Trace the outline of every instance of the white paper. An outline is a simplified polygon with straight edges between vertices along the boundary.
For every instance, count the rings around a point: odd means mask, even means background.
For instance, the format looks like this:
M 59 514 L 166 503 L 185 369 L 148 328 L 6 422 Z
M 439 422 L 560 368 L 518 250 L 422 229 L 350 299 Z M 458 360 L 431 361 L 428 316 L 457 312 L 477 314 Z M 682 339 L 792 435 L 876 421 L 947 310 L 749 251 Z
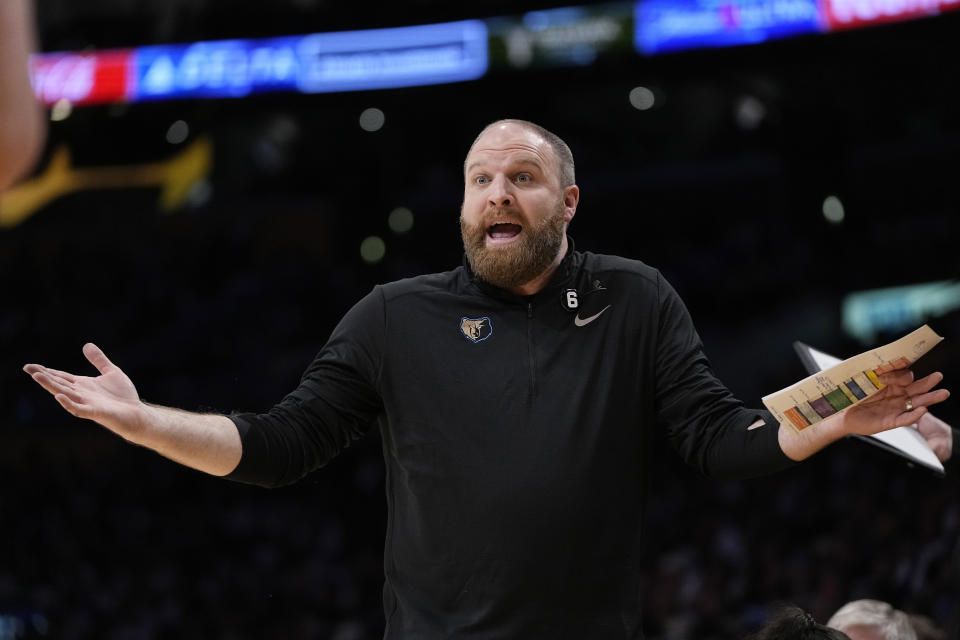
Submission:
M 877 441 L 891 447 L 899 453 L 921 464 L 943 472 L 944 467 L 921 434 L 916 429 L 916 424 L 904 427 L 900 427 L 863 437 Z M 827 369 L 840 363 L 841 359 L 808 346 L 808 353 L 821 370 Z

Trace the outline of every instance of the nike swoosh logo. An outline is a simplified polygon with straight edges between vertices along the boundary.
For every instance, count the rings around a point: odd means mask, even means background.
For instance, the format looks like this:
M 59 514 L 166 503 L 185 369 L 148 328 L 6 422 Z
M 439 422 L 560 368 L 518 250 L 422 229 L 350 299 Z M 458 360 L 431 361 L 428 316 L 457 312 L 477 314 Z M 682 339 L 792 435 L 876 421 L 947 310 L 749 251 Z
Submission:
M 585 318 L 581 318 L 578 313 L 574 320 L 574 324 L 578 327 L 582 327 L 589 324 L 595 320 L 613 305 L 608 305 L 597 313 L 591 316 Z

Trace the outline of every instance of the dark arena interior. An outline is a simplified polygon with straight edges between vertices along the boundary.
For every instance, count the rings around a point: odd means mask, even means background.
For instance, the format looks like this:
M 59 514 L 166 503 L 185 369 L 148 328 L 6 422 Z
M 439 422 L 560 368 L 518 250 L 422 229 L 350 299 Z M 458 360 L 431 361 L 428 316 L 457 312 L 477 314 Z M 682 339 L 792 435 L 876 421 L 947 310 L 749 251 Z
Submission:
M 482 126 L 505 116 L 535 121 L 566 139 L 574 153 L 582 201 L 569 231 L 578 249 L 636 258 L 661 270 L 688 305 L 716 373 L 747 406 L 807 375 L 792 346 L 796 339 L 844 358 L 886 343 L 926 323 L 946 339 L 914 366 L 917 374 L 943 370 L 947 389 L 960 380 L 960 118 L 960 12 L 728 46 L 642 54 L 627 32 L 607 47 L 559 47 L 537 40 L 525 60 L 515 39 L 563 3 L 340 3 L 329 0 L 276 0 L 270 4 L 213 0 L 36 0 L 36 20 L 41 52 L 79 52 L 479 20 L 490 27 L 489 68 L 479 78 L 447 83 L 312 93 L 268 91 L 240 95 L 49 105 L 46 150 L 27 182 L 43 180 L 60 161 L 99 187 L 65 190 L 14 217 L 0 198 L 0 362 L 0 537 L 0 640 L 35 638 L 116 640 L 261 638 L 373 640 L 383 635 L 384 467 L 376 428 L 332 462 L 292 486 L 269 490 L 222 480 L 179 466 L 68 414 L 20 370 L 28 361 L 90 374 L 80 346 L 93 341 L 130 375 L 144 400 L 204 412 L 265 411 L 292 389 L 343 313 L 377 283 L 453 268 L 463 261 L 458 222 L 465 154 Z M 943 476 L 858 440 L 841 441 L 787 471 L 750 481 L 714 481 L 685 466 L 661 435 L 664 453 L 653 457 L 644 528 L 643 628 L 648 640 L 734 640 L 759 628 L 780 601 L 798 604 L 823 623 L 843 603 L 858 598 L 883 599 L 960 637 L 960 493 L 955 472 Z M 210 153 L 178 197 L 158 169 L 199 150 Z M 628 3 L 588 3 L 577 6 L 588 18 Z M 960 427 L 955 399 L 933 410 L 947 422 Z

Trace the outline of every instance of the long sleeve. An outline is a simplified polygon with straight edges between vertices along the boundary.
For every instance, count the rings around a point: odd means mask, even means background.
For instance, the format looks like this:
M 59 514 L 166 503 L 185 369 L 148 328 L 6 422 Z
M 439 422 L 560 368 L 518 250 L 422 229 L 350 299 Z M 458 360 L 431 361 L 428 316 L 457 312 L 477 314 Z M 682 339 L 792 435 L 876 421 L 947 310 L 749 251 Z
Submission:
M 265 414 L 239 413 L 231 416 L 241 436 L 243 451 L 241 461 L 228 479 L 266 486 L 277 486 L 291 483 L 325 464 L 368 431 L 383 407 L 378 389 L 381 366 L 384 314 L 383 295 L 376 287 L 346 314 L 304 374 L 297 388 Z
M 769 474 L 794 464 L 782 451 L 778 442 L 778 423 L 766 410 L 745 408 L 715 376 L 703 351 L 703 347 L 686 307 L 674 289 L 660 275 L 659 280 L 660 319 L 656 358 L 656 394 L 658 421 L 666 426 L 671 442 L 685 461 L 711 477 L 740 478 Z M 760 418 L 765 425 L 752 429 L 747 428 Z

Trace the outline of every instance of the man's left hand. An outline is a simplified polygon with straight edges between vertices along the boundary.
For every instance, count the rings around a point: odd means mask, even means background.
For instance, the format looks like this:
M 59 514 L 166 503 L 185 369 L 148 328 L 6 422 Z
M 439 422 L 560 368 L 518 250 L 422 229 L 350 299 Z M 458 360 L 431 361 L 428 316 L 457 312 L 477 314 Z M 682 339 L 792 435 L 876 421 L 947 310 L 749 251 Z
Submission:
M 912 371 L 906 368 L 910 363 L 905 358 L 876 369 L 884 386 L 880 391 L 844 411 L 843 431 L 848 434 L 870 435 L 897 427 L 917 424 L 928 412 L 928 407 L 943 401 L 949 397 L 949 391 L 945 389 L 934 389 L 944 378 L 938 371 L 915 381 Z
M 928 407 L 946 400 L 950 394 L 947 389 L 934 389 L 944 378 L 938 371 L 916 381 L 908 367 L 911 362 L 903 358 L 875 370 L 884 386 L 873 395 L 800 431 L 786 425 L 781 425 L 778 432 L 778 441 L 785 455 L 795 461 L 801 461 L 833 442 L 847 435 L 871 435 L 898 427 L 916 424 L 941 461 L 949 456 L 952 449 L 952 436 L 948 425 L 928 414 Z

